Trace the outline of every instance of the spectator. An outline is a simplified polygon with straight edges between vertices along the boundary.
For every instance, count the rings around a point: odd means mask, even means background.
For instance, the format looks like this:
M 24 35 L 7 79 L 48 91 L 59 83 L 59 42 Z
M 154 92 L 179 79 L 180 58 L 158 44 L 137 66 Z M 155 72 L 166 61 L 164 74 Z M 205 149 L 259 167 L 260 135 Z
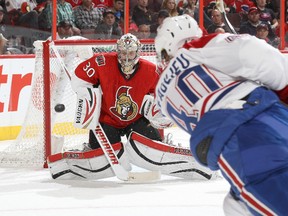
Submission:
M 134 34 L 132 35 L 137 35 L 138 30 L 138 26 L 137 25 L 132 18 L 131 14 L 129 17 L 129 33 Z M 123 26 L 122 30 L 124 28 L 124 24 Z
M 197 8 L 196 7 L 198 0 L 187 0 L 187 1 L 183 3 L 183 10 L 190 9 L 192 11 L 193 11 Z
M 20 11 L 19 16 L 20 14 L 19 19 L 17 25 L 24 27 L 36 29 L 39 29 L 38 20 L 38 15 L 37 11 L 31 9 L 30 5 L 26 2 L 23 2 L 21 5 Z
M 109 8 L 113 7 L 113 0 L 93 0 L 94 6 L 95 7 L 99 8 L 103 13 Z
M 260 13 L 260 19 L 262 22 L 266 22 L 271 25 L 271 28 L 274 29 L 278 26 L 278 22 L 276 17 L 275 14 L 272 9 L 266 8 L 266 0 L 256 0 L 256 4 L 258 9 L 259 9 Z
M 266 5 L 265 7 L 270 9 L 273 10 L 274 13 L 277 18 L 278 18 L 280 11 L 280 0 L 268 0 L 266 1 Z
M 19 26 L 19 21 L 22 14 L 20 11 L 21 10 L 13 9 L 9 11 L 8 14 L 8 15 L 11 25 L 15 26 Z
M 5 28 L 11 28 L 11 30 L 5 30 L 6 32 L 5 34 L 13 45 L 13 46 L 23 50 L 21 51 L 25 53 L 26 46 L 27 47 L 33 47 L 33 42 L 38 39 L 36 35 L 28 34 L 27 31 L 39 30 L 38 19 L 38 14 L 37 12 L 33 10 L 31 12 L 30 5 L 26 2 L 22 2 L 19 9 L 14 8 L 8 12 L 8 17 L 10 26 L 6 25 Z M 28 29 L 22 29 L 18 27 L 30 28 Z
M 245 16 L 246 13 L 247 15 L 247 13 L 249 9 L 249 8 L 254 7 L 256 6 L 253 1 L 247 0 L 235 0 L 234 2 L 236 13 L 239 13 Z
M 235 6 L 235 2 L 237 1 L 233 0 L 223 0 L 224 4 L 224 8 L 226 13 L 235 13 L 236 11 Z M 242 0 L 243 3 L 245 0 Z
M 251 35 L 256 36 L 256 30 L 257 26 L 261 23 L 266 23 L 268 26 L 269 32 L 268 36 L 271 41 L 275 40 L 276 36 L 272 29 L 270 24 L 266 22 L 261 22 L 260 19 L 260 13 L 258 9 L 259 8 L 253 7 L 249 9 L 247 19 L 248 17 L 248 21 L 244 22 L 241 26 L 239 30 L 239 33 L 243 34 L 244 33 L 250 34 Z
M 137 7 L 138 1 L 139 0 L 130 0 L 129 3 L 129 11 L 132 12 L 135 7 L 136 5 Z M 149 0 L 148 1 L 147 3 L 149 6 L 150 9 L 150 5 L 149 4 L 151 0 Z M 154 0 L 152 0 L 153 2 L 150 4 L 154 5 L 153 4 Z M 161 2 L 162 5 L 162 0 L 160 0 Z M 151 10 L 154 11 L 158 11 L 156 10 Z
M 265 40 L 266 42 L 276 48 L 279 46 L 279 39 L 277 37 L 273 40 L 270 40 L 268 36 L 269 32 L 269 28 L 268 24 L 264 23 L 260 23 L 256 28 L 256 36 L 257 38 Z
M 0 6 L 0 33 L 4 33 L 6 32 L 6 28 L 7 24 L 10 25 L 11 23 L 7 14 L 3 8 L 4 7 Z
M 198 0 L 186 0 L 188 1 L 183 4 L 183 14 L 187 14 L 192 17 L 199 23 L 199 7 L 198 9 L 197 4 Z M 208 26 L 212 24 L 212 22 L 208 15 L 207 15 L 205 11 L 204 12 L 203 14 L 204 18 L 204 27 L 207 28 L 208 28 Z
M 259 10 L 255 7 L 251 7 L 248 12 L 247 17 L 247 21 L 242 23 L 239 30 L 239 33 L 244 34 L 244 33 L 256 36 L 256 27 L 261 23 L 260 19 L 260 15 Z
M 260 23 L 256 28 L 256 36 L 257 38 L 265 40 L 267 42 L 269 42 L 268 34 L 269 32 L 268 25 L 264 23 Z
M 124 0 L 114 0 L 113 3 L 113 7 L 109 9 L 111 9 L 113 11 L 116 18 L 116 22 L 120 24 L 122 24 L 124 20 Z
M 74 18 L 73 10 L 71 4 L 67 2 L 64 0 L 57 0 L 57 24 L 62 21 L 67 21 L 72 25 L 73 35 L 80 35 L 81 33 L 80 29 L 76 27 L 75 22 L 75 16 Z M 41 29 L 45 29 L 49 31 L 51 30 L 52 26 L 52 2 L 50 2 L 46 4 L 46 8 L 42 11 L 42 15 L 45 21 L 44 26 L 41 27 Z
M 47 3 L 47 0 L 36 0 L 36 4 L 37 3 L 35 7 L 34 6 L 33 10 L 37 11 L 38 14 L 40 14 L 43 10 L 45 7 Z
M 208 26 L 207 31 L 209 33 L 215 33 L 215 30 L 220 27 L 224 29 L 226 31 L 224 32 L 229 32 L 229 29 L 228 28 L 223 21 L 223 18 L 221 12 L 217 9 L 213 9 L 211 13 L 211 16 L 212 24 Z
M 177 8 L 176 0 L 163 0 L 163 2 L 161 8 L 162 9 L 163 9 L 167 10 L 170 16 L 171 17 L 180 15 L 184 12 L 183 11 L 179 12 L 181 11 L 178 11 L 178 6 Z
M 218 0 L 204 0 L 204 7 L 206 11 L 211 16 L 211 13 L 213 9 L 217 8 L 218 4 Z M 235 13 L 235 0 L 223 0 L 223 4 L 225 12 L 228 13 Z M 247 0 L 243 0 L 241 1 L 245 1 Z M 216 3 L 217 1 L 217 5 Z
M 211 1 L 208 1 L 206 5 L 204 7 L 204 11 L 208 16 L 209 17 L 213 16 L 211 15 L 212 11 L 212 10 L 216 8 L 216 1 L 214 0 Z
M 164 19 L 170 16 L 168 11 L 165 9 L 160 10 L 157 14 L 157 18 L 156 23 L 155 23 L 151 25 L 150 26 L 151 32 L 156 33 L 157 33 L 157 30 L 158 26 L 162 24 Z
M 288 48 L 288 22 L 286 22 L 286 24 L 284 26 L 284 35 L 285 35 L 284 37 L 285 41 L 284 46 L 285 48 L 283 49 L 287 50 Z M 280 38 L 280 26 L 279 26 L 275 29 L 275 33 L 278 38 Z
M 67 2 L 71 4 L 72 8 L 74 8 L 81 5 L 83 1 L 84 0 L 64 0 Z
M 111 10 L 106 10 L 103 14 L 103 22 L 98 25 L 96 29 L 97 38 L 100 39 L 113 39 L 120 38 L 122 35 L 122 31 L 118 24 L 117 22 L 116 24 L 116 18 L 114 12 Z
M 154 16 L 154 12 L 153 12 L 149 9 L 148 8 L 148 0 L 138 0 L 137 3 L 137 4 L 134 8 L 132 14 L 132 18 L 138 26 L 142 24 L 150 25 L 154 23 L 155 23 Z
M 73 9 L 73 14 L 75 18 L 75 23 L 76 25 L 84 35 L 85 31 L 89 31 L 93 30 L 93 33 L 97 27 L 98 24 L 102 22 L 103 18 L 102 11 L 98 8 L 93 6 L 92 0 L 82 0 L 82 4 L 78 6 Z
M 138 34 L 138 39 L 146 39 L 150 38 L 151 35 L 150 26 L 145 24 L 141 24 L 143 25 L 139 25 L 138 29 L 138 33 L 137 36 Z
M 157 28 L 162 24 L 164 19 L 168 17 L 169 17 L 169 12 L 167 10 L 163 9 L 159 11 L 158 14 L 157 18 L 156 23 L 155 23 L 151 25 L 150 26 L 150 30 L 152 34 L 153 36 L 154 34 L 153 38 L 154 38 L 157 32 Z
M 57 35 L 56 39 L 63 39 L 73 36 L 73 32 L 71 23 L 65 20 L 64 20 L 60 22 L 59 22 L 57 26 Z
M 148 0 L 148 8 L 153 11 L 156 12 L 160 11 L 161 10 L 162 0 Z
M 66 39 L 74 35 L 73 34 L 72 26 L 69 21 L 64 20 L 60 22 L 59 22 L 57 26 L 57 31 L 56 40 L 62 39 Z M 52 40 L 52 36 L 50 36 L 46 39 L 48 40 Z
M 0 55 L 7 54 L 11 54 L 7 49 L 7 44 L 8 40 L 3 36 L 4 35 L 0 33 Z

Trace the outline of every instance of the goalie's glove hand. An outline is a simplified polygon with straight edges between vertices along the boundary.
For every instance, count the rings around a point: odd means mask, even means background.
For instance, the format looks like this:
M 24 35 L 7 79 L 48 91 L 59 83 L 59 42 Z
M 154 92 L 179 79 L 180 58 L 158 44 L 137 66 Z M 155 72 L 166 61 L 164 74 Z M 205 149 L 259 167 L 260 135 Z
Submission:
M 173 122 L 168 118 L 163 115 L 156 105 L 155 102 L 154 98 L 150 95 L 145 95 L 143 99 L 142 104 L 140 110 L 140 114 L 144 116 L 145 118 L 149 120 L 151 124 L 154 128 L 161 129 L 167 128 L 173 126 Z

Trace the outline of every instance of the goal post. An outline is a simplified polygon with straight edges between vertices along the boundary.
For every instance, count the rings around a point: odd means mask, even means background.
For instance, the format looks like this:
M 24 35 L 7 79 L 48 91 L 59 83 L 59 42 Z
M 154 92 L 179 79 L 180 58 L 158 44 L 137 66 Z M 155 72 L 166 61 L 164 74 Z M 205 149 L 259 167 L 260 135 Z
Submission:
M 25 119 L 18 137 L 6 148 L 0 151 L 0 167 L 47 167 L 46 157 L 59 151 L 67 149 L 76 148 L 89 140 L 89 131 L 85 129 L 74 128 L 73 124 L 76 106 L 76 94 L 72 89 L 69 78 L 73 73 L 78 64 L 97 53 L 116 52 L 116 40 L 91 40 L 77 39 L 75 40 L 43 41 L 37 41 L 34 43 L 35 49 L 35 66 L 31 88 L 31 94 Z M 142 40 L 142 46 L 141 57 L 150 61 L 156 63 L 155 49 L 153 40 Z M 63 105 L 61 110 L 54 108 L 59 104 Z

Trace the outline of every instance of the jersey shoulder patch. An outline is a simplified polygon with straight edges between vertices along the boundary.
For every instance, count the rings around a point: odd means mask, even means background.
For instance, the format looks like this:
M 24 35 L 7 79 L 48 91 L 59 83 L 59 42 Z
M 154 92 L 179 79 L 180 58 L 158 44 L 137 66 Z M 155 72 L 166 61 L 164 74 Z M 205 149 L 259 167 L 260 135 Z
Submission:
M 103 55 L 99 55 L 95 57 L 95 61 L 98 66 L 102 66 L 106 65 L 105 56 Z

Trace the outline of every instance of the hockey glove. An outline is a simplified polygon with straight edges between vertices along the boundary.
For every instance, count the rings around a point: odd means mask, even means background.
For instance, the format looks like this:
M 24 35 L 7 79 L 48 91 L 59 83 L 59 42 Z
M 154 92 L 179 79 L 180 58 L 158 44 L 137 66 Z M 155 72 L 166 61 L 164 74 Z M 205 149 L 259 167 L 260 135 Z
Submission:
M 169 118 L 165 117 L 157 107 L 154 98 L 150 95 L 145 95 L 143 99 L 142 104 L 140 110 L 140 114 L 142 115 L 149 120 L 152 126 L 158 129 L 162 129 L 170 127 L 174 124 L 173 123 Z

